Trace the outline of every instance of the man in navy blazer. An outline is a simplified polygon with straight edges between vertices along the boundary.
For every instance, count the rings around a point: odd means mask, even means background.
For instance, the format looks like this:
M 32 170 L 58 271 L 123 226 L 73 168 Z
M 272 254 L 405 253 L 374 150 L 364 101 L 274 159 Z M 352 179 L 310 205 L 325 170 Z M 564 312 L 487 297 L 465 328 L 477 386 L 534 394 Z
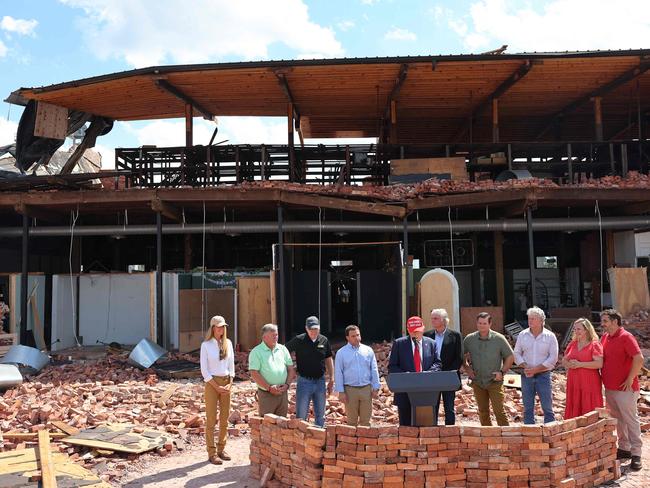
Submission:
M 415 316 L 408 319 L 407 324 L 407 329 L 409 336 L 400 338 L 394 341 L 391 350 L 389 361 L 389 373 L 395 373 L 433 371 L 440 371 L 441 365 L 436 349 L 435 341 L 428 337 L 424 337 L 424 323 L 420 317 Z M 394 404 L 398 407 L 399 421 L 400 425 L 411 426 L 411 405 L 407 393 L 394 393 Z

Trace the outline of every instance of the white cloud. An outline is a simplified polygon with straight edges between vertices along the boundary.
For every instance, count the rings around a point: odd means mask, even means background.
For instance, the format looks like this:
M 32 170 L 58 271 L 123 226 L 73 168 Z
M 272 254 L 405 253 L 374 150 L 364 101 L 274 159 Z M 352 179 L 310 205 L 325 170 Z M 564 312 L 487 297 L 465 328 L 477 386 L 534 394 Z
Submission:
M 360 0 L 362 4 L 371 6 L 379 2 L 379 0 Z
M 384 35 L 384 39 L 388 40 L 403 41 L 415 41 L 417 38 L 416 34 L 405 29 L 394 27 L 392 27 L 390 31 L 389 31 Z
M 115 168 L 115 149 L 97 143 L 93 149 L 101 155 L 101 166 L 102 170 L 109 170 Z
M 286 119 L 279 117 L 219 117 L 217 124 L 219 128 L 214 143 L 228 139 L 228 144 L 241 144 L 245 143 L 256 144 L 282 144 L 287 142 L 287 128 Z M 160 147 L 185 146 L 185 121 L 178 119 L 174 120 L 159 120 L 147 123 L 143 125 L 139 124 L 125 123 L 126 130 L 135 136 L 138 145 L 156 145 Z M 195 117 L 193 125 L 193 143 L 207 145 L 211 139 L 215 124 Z
M 0 58 L 4 57 L 7 54 L 8 50 L 7 46 L 0 40 Z
M 8 145 L 15 142 L 18 125 L 17 123 L 3 118 L 0 121 L 0 146 Z
M 470 52 L 482 51 L 496 48 L 503 44 L 508 44 L 508 52 L 517 52 L 616 49 L 630 49 L 646 47 L 650 36 L 650 4 L 645 0 L 620 0 L 616 3 L 588 0 L 552 0 L 537 9 L 532 8 L 538 3 L 530 3 L 528 7 L 518 8 L 507 0 L 480 0 L 471 5 L 468 16 L 461 18 L 456 17 L 448 11 L 444 11 L 449 27 L 463 38 L 464 45 Z
M 214 62 L 230 56 L 247 60 L 268 58 L 271 44 L 283 44 L 297 53 L 295 57 L 303 57 L 307 53 L 312 57 L 330 57 L 343 55 L 343 50 L 332 29 L 319 25 L 310 19 L 307 5 L 301 0 L 291 0 L 234 2 L 227 0 L 193 0 L 190 8 L 185 0 L 158 0 L 152 10 L 150 1 L 140 0 L 58 0 L 69 6 L 83 9 L 85 15 L 80 23 L 90 49 L 102 59 L 113 58 L 124 59 L 128 64 L 137 67 L 167 63 L 189 63 Z
M 38 24 L 37 21 L 32 19 L 28 20 L 20 19 L 16 19 L 10 16 L 4 16 L 0 21 L 0 29 L 1 29 L 7 32 L 22 35 L 34 35 L 34 30 Z
M 337 24 L 338 29 L 345 32 L 355 27 L 355 22 L 354 22 L 350 20 L 344 20 L 346 21 L 342 21 Z

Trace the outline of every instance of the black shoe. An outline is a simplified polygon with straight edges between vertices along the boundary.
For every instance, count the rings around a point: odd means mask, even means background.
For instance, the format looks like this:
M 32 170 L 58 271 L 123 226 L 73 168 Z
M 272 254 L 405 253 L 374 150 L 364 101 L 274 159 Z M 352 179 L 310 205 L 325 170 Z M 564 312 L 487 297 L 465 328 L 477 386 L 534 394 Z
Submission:
M 639 456 L 632 455 L 631 458 L 630 469 L 634 471 L 638 471 L 642 469 L 641 457 Z
M 617 449 L 617 455 L 616 459 L 620 460 L 623 459 L 630 459 L 631 457 L 631 452 L 629 451 L 624 450 L 620 449 Z

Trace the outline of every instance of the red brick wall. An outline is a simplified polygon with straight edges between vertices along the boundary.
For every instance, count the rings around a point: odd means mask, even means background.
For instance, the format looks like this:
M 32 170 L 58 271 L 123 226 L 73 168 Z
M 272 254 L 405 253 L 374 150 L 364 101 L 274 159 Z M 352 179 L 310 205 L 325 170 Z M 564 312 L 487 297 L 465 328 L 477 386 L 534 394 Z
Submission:
M 568 486 L 590 487 L 618 477 L 616 459 L 615 420 L 607 417 L 603 409 L 575 419 L 537 426 L 483 427 L 468 426 L 416 427 L 364 427 L 332 426 L 320 429 L 298 420 L 289 420 L 272 415 L 251 419 L 251 475 L 259 480 L 267 467 L 273 469 L 273 479 L 285 485 L 328 488 L 348 486 L 358 488 L 378 486 L 391 487 L 486 487 Z

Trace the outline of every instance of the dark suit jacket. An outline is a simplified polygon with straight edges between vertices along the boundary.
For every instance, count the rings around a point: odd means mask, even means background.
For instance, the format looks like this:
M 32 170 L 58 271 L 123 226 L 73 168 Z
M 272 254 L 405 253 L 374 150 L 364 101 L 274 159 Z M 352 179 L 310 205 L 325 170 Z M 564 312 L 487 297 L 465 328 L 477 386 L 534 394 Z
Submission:
M 389 373 L 415 372 L 415 365 L 413 357 L 413 353 L 412 340 L 409 335 L 398 339 L 393 342 L 389 360 Z M 422 371 L 440 371 L 440 362 L 437 357 L 435 342 L 428 337 L 422 337 Z M 394 404 L 400 406 L 405 406 L 410 405 L 407 393 L 396 393 L 394 396 Z
M 463 354 L 462 347 L 463 341 L 460 333 L 447 327 L 445 331 L 440 354 L 440 358 L 442 363 L 442 370 L 445 371 L 458 370 L 461 366 L 463 362 Z M 432 330 L 425 333 L 425 335 L 435 341 L 435 331 Z
M 440 356 L 442 365 L 441 368 L 442 371 L 448 371 L 459 370 L 463 362 L 463 340 L 460 333 L 447 327 L 445 331 Z M 435 341 L 435 331 L 432 330 L 425 333 L 425 335 Z

